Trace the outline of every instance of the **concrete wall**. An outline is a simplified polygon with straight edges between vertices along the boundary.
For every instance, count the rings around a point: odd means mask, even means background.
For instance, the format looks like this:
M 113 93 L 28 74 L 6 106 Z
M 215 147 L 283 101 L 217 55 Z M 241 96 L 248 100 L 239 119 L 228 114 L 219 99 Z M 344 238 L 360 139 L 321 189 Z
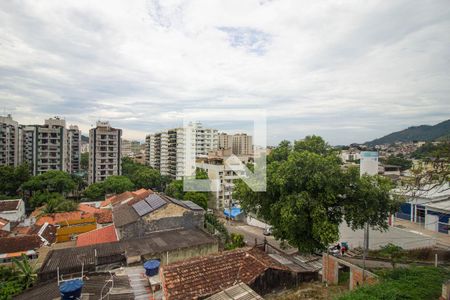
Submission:
M 322 261 L 323 265 L 322 270 L 322 281 L 331 284 L 338 284 L 339 278 L 339 266 L 346 266 L 350 268 L 350 272 L 349 289 L 351 290 L 355 288 L 364 284 L 363 279 L 363 269 L 355 265 L 338 258 L 331 255 L 323 254 Z M 378 281 L 374 274 L 370 272 L 366 271 L 366 276 L 365 284 L 374 284 Z
M 271 226 L 251 216 L 247 216 L 246 219 L 246 223 L 249 225 L 265 229 L 266 228 Z
M 373 250 L 379 249 L 380 247 L 390 243 L 397 245 L 405 249 L 412 249 L 432 247 L 436 245 L 436 239 L 432 237 L 395 227 L 389 227 L 387 231 L 383 232 L 372 230 L 369 233 L 369 248 Z M 363 229 L 354 231 L 345 224 L 341 224 L 339 228 L 340 236 L 339 242 L 348 242 L 350 249 L 353 249 L 357 247 L 363 247 L 364 235 Z
M 162 231 L 181 228 L 189 229 L 194 228 L 203 228 L 204 220 L 204 211 L 192 211 L 170 203 L 164 207 L 139 219 L 137 222 L 123 226 L 124 227 L 117 228 L 120 240 L 124 240 L 137 237 L 141 237 L 156 231 Z
M 143 255 L 143 257 L 139 256 L 127 256 L 127 264 L 139 263 L 143 260 L 145 261 L 151 259 L 157 259 L 161 261 L 161 265 L 165 265 L 179 261 L 182 261 L 191 258 L 216 253 L 218 252 L 218 242 L 213 243 L 184 248 L 177 249 L 159 253 L 154 253 Z

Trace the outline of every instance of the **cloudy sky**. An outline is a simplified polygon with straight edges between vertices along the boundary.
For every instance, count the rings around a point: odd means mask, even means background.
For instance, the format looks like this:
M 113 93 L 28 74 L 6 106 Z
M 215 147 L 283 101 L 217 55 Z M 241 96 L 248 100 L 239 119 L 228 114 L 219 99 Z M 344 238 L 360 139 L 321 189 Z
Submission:
M 267 111 L 268 144 L 274 144 L 283 139 L 299 139 L 308 134 L 319 134 L 333 144 L 363 142 L 413 125 L 435 124 L 450 117 L 450 1 L 401 0 L 385 1 L 355 1 L 215 0 L 191 1 L 172 0 L 122 1 L 20 1 L 0 1 L 0 114 L 11 113 L 16 120 L 24 124 L 43 123 L 44 118 L 57 115 L 65 118 L 68 123 L 78 124 L 85 133 L 97 119 L 109 120 L 113 126 L 123 128 L 125 138 L 143 139 L 146 133 L 181 125 L 183 121 L 183 110 L 212 109 L 228 114 L 230 109 L 258 109 Z M 231 122 L 213 124 L 230 132 L 248 126 Z

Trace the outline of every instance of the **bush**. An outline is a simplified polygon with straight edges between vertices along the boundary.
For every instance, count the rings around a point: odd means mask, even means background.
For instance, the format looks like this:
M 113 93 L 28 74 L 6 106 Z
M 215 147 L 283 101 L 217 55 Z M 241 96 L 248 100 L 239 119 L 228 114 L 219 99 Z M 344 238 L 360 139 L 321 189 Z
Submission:
M 394 300 L 409 299 L 425 300 L 430 299 L 438 299 L 441 293 L 442 283 L 450 278 L 450 271 L 442 268 L 416 266 L 409 268 L 399 268 L 392 270 L 385 271 L 380 275 L 381 279 L 380 283 L 370 286 L 361 287 L 338 298 L 340 300 L 363 300 L 390 299 Z

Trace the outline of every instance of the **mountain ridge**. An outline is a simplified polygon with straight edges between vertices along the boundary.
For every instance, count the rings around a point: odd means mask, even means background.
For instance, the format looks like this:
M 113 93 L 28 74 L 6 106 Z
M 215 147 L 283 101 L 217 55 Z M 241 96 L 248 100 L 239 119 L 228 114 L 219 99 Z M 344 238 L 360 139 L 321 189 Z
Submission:
M 448 136 L 450 136 L 450 119 L 449 119 L 434 125 L 426 125 L 412 126 L 400 131 L 394 132 L 379 138 L 363 143 L 366 145 L 371 146 L 383 144 L 391 144 L 397 142 L 427 141 L 434 141 L 440 139 L 444 139 Z

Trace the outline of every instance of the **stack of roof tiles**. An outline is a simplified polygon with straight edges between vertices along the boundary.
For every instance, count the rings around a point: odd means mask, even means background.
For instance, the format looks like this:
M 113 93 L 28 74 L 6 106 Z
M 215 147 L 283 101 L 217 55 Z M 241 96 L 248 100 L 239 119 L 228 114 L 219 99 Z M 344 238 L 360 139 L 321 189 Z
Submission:
M 288 271 L 289 269 L 275 261 L 259 249 L 255 248 L 250 249 L 245 248 L 202 257 L 196 258 L 162 267 L 162 271 L 164 284 L 164 291 L 167 299 L 193 299 L 202 298 L 214 294 L 239 282 L 243 282 L 250 285 L 269 268 Z

